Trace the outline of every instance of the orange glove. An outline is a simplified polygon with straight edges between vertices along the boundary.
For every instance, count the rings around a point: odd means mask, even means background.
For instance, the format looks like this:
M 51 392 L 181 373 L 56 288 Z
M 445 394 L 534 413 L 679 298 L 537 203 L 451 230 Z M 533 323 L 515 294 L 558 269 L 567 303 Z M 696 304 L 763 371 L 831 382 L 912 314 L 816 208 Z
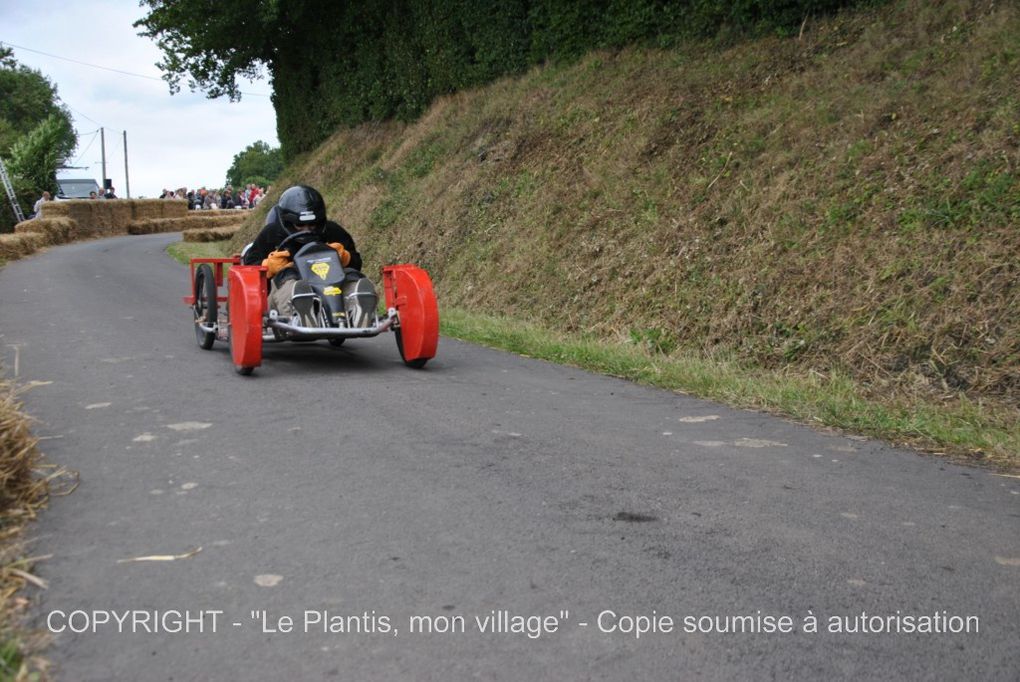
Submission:
M 343 266 L 346 267 L 349 263 L 351 259 L 351 255 L 350 254 L 341 243 L 336 242 L 332 243 L 328 243 L 327 245 L 337 251 L 338 255 Z
M 263 260 L 262 265 L 268 269 L 267 277 L 271 278 L 284 269 L 292 265 L 291 254 L 287 249 L 280 251 L 272 251 L 267 258 Z

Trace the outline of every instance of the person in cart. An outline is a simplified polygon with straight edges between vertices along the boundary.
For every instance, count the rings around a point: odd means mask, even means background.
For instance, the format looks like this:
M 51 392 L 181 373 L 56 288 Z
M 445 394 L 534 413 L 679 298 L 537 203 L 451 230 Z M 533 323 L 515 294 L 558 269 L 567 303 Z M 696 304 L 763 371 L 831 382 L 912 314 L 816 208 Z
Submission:
M 264 226 L 254 241 L 242 254 L 243 265 L 265 265 L 270 283 L 269 304 L 282 318 L 291 319 L 297 314 L 301 327 L 318 327 L 317 297 L 310 283 L 302 279 L 291 256 L 307 242 L 324 242 L 338 253 L 341 263 L 351 276 L 359 278 L 362 261 L 352 236 L 340 224 L 326 219 L 326 207 L 322 195 L 311 186 L 297 185 L 284 190 L 278 202 L 269 212 Z M 280 245 L 286 240 L 284 248 Z

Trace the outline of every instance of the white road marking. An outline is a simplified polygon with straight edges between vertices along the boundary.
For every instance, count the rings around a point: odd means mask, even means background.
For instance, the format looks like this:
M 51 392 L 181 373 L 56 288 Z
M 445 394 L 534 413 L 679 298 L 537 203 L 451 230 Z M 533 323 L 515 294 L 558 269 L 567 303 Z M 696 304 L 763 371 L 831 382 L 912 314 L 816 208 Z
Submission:
M 717 415 L 706 415 L 704 416 L 694 416 L 682 417 L 678 418 L 678 421 L 684 423 L 699 423 L 711 421 L 721 418 Z
M 103 402 L 101 403 L 95 403 L 86 405 L 84 409 L 89 410 L 98 409 L 108 407 L 113 403 L 109 402 Z
M 133 440 L 133 442 L 149 442 L 154 440 L 158 437 L 150 433 L 146 432 L 137 436 Z

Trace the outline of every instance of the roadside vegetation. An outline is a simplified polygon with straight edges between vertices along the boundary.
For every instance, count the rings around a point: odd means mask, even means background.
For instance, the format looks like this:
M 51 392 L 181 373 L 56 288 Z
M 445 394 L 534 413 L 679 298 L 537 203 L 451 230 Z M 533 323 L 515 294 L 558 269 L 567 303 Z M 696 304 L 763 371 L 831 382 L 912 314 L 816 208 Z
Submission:
M 414 123 L 371 123 L 340 131 L 284 170 L 278 188 L 301 181 L 321 188 L 333 215 L 352 230 L 369 263 L 416 262 L 431 271 L 443 310 L 495 316 L 568 337 L 646 353 L 656 368 L 692 358 L 752 377 L 777 376 L 795 382 L 780 401 L 763 389 L 735 402 L 986 461 L 1016 462 L 1020 396 L 1020 127 L 1020 8 L 1014 3 L 903 0 L 874 8 L 807 20 L 795 35 L 766 37 L 729 46 L 691 42 L 669 49 L 633 48 L 590 53 L 573 63 L 554 63 L 438 100 Z M 234 249 L 252 238 L 265 214 L 262 207 L 231 242 Z M 695 382 L 674 387 L 727 400 L 731 390 L 702 388 Z M 845 396 L 838 409 L 818 393 L 825 386 Z
M 42 457 L 30 429 L 30 420 L 22 411 L 16 390 L 12 384 L 0 378 L 0 680 L 31 680 L 44 673 L 46 664 L 37 654 L 45 640 L 42 635 L 27 630 L 22 624 L 29 602 L 24 590 L 30 582 L 33 590 L 46 585 L 30 573 L 36 559 L 31 557 L 23 541 L 24 527 L 46 503 L 51 477 L 42 475 Z

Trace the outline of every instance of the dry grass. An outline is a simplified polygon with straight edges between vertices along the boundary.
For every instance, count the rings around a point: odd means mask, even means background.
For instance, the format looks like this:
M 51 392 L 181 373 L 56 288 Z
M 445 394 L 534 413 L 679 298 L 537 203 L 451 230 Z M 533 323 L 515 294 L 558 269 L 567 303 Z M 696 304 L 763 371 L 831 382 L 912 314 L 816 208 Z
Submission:
M 29 602 L 25 594 L 28 581 L 37 587 L 44 587 L 45 583 L 30 574 L 35 559 L 26 556 L 22 536 L 25 526 L 45 504 L 49 493 L 49 484 L 55 478 L 63 476 L 65 472 L 48 470 L 42 464 L 37 440 L 31 433 L 29 418 L 24 414 L 15 390 L 10 383 L 0 380 L 0 678 L 16 680 L 31 679 L 31 673 L 45 674 L 45 663 L 36 654 L 45 641 L 44 636 L 27 631 L 21 623 Z
M 901 0 L 883 8 L 809 23 L 802 38 L 770 38 L 722 49 L 695 44 L 674 51 L 630 50 L 589 55 L 576 64 L 548 66 L 440 101 L 419 122 L 375 124 L 339 133 L 286 172 L 278 187 L 300 180 L 321 187 L 333 214 L 354 233 L 368 263 L 414 261 L 430 269 L 445 304 L 504 314 L 651 348 L 659 353 L 694 352 L 726 357 L 742 365 L 821 375 L 849 375 L 872 399 L 985 405 L 1017 416 L 1020 397 L 1020 140 L 1020 95 L 1020 9 L 1014 2 Z M 250 241 L 258 226 L 253 219 L 233 242 Z

